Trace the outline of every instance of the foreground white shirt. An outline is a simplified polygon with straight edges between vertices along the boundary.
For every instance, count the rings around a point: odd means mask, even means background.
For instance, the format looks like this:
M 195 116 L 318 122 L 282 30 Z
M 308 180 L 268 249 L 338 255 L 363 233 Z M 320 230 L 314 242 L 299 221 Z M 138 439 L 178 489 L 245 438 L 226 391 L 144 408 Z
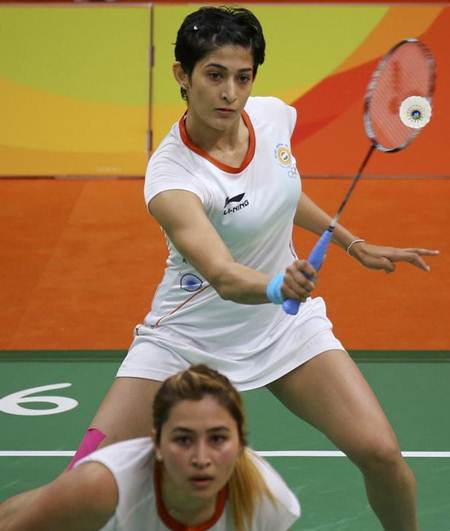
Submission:
M 157 509 L 158 484 L 154 480 L 154 455 L 152 439 L 146 437 L 124 441 L 98 450 L 79 462 L 76 466 L 88 462 L 99 462 L 105 465 L 112 473 L 118 486 L 119 500 L 115 513 L 100 531 L 233 531 L 232 516 L 227 500 L 222 510 L 216 507 L 215 523 L 210 527 L 201 526 L 187 528 L 172 520 L 164 508 Z M 279 502 L 275 505 L 266 498 L 261 499 L 257 506 L 250 531 L 287 531 L 300 515 L 300 506 L 296 498 L 276 471 L 263 459 L 250 451 L 255 464 L 260 471 L 268 487 Z

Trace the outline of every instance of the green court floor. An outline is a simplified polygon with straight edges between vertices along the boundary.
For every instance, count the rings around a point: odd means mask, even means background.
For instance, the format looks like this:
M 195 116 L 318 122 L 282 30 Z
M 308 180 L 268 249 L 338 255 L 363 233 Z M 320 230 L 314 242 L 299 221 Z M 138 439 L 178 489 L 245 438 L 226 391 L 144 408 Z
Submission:
M 2 352 L 0 356 L 0 500 L 51 480 L 66 466 L 71 456 L 59 452 L 69 452 L 75 449 L 101 399 L 110 385 L 123 353 L 115 352 Z M 448 411 L 450 400 L 450 352 L 435 352 L 357 352 L 351 353 L 378 396 L 398 434 L 402 450 L 413 453 L 407 459 L 418 480 L 420 522 L 422 531 L 450 531 L 450 421 Z M 303 515 L 293 531 L 379 531 L 380 527 L 367 504 L 361 475 L 345 456 L 336 455 L 336 448 L 319 433 L 289 413 L 264 389 L 243 393 L 249 419 L 250 444 L 256 450 L 269 453 L 268 459 L 280 472 L 298 496 L 302 505 Z M 39 397 L 52 396 L 51 402 L 39 402 Z M 55 407 L 68 410 L 55 413 Z M 48 386 L 40 391 L 28 390 Z M 39 456 L 35 452 L 47 452 Z

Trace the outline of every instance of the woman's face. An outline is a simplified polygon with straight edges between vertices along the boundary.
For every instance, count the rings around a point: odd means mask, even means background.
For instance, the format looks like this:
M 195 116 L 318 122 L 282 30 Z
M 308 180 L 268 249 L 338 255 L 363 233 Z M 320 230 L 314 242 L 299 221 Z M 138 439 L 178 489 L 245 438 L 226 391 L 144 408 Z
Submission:
M 237 425 L 234 419 L 225 408 L 220 405 L 214 397 L 207 396 L 198 401 L 184 400 L 172 408 L 168 419 L 162 428 L 160 442 L 156 449 L 161 456 L 165 479 L 170 487 L 188 498 L 201 498 L 206 499 L 215 497 L 228 481 L 232 473 L 241 449 Z
M 239 121 L 241 113 L 250 94 L 253 82 L 253 59 L 251 50 L 240 46 L 226 45 L 213 51 L 196 63 L 190 79 L 182 70 L 178 62 L 174 67 L 175 75 L 180 85 L 186 88 L 187 93 L 189 114 L 193 118 L 214 129 L 225 131 L 233 124 Z

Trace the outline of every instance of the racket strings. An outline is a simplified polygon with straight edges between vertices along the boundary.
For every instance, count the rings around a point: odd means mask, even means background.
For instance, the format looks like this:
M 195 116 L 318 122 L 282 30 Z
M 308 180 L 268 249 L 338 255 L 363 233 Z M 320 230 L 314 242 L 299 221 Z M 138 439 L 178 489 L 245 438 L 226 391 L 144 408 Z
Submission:
M 374 78 L 366 103 L 366 128 L 369 136 L 379 149 L 387 151 L 394 150 L 405 147 L 419 132 L 404 125 L 399 116 L 400 105 L 405 98 L 412 96 L 430 97 L 432 93 L 434 84 L 433 80 L 434 72 L 431 61 L 426 49 L 416 41 L 412 42 L 404 42 L 382 61 Z

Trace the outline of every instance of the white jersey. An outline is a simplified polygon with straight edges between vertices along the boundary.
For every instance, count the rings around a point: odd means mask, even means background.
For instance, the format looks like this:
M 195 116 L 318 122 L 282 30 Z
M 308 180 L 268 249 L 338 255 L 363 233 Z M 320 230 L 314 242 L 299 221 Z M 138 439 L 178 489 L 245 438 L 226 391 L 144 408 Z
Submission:
M 117 376 L 139 377 L 162 380 L 194 363 L 204 363 L 225 374 L 240 391 L 262 386 L 280 377 L 321 352 L 343 346 L 331 333 L 331 324 L 327 318 L 323 301 L 319 298 L 307 301 L 296 316 L 287 315 L 280 306 L 269 303 L 249 305 L 223 300 L 195 268 L 191 266 L 167 238 L 169 254 L 165 271 L 144 324 L 136 327 L 136 337 Z M 145 180 L 145 199 L 147 204 L 158 194 L 167 190 L 179 189 L 189 191 L 198 196 L 211 223 L 237 262 L 271 276 L 283 271 L 296 257 L 292 244 L 293 221 L 301 191 L 301 181 L 290 148 L 290 140 L 296 121 L 296 110 L 274 97 L 255 97 L 248 100 L 243 117 L 249 133 L 249 149 L 240 168 L 233 168 L 216 161 L 189 140 L 183 119 L 176 123 L 150 159 Z
M 185 132 L 183 120 L 174 125 L 149 162 L 145 184 L 145 198 L 147 203 L 160 192 L 171 189 L 181 189 L 190 191 L 199 197 L 209 219 L 237 262 L 272 276 L 284 270 L 294 259 L 291 243 L 293 220 L 300 193 L 300 182 L 295 161 L 290 152 L 290 139 L 296 120 L 295 109 L 274 98 L 249 98 L 244 116 L 249 132 L 249 151 L 240 169 L 231 168 L 214 161 L 190 142 Z M 261 347 L 261 336 L 267 337 L 267 330 L 277 328 L 285 318 L 274 304 L 245 305 L 223 300 L 201 275 L 184 259 L 169 240 L 169 255 L 163 280 L 154 297 L 152 308 L 145 321 L 146 326 L 175 328 L 179 334 L 190 336 L 195 328 L 195 340 L 204 345 L 214 344 L 225 335 L 229 338 L 227 349 L 230 356 L 241 355 L 243 345 L 248 346 L 248 352 Z
M 155 463 L 152 439 L 145 437 L 120 442 L 96 451 L 79 462 L 76 466 L 88 462 L 99 462 L 106 466 L 114 476 L 118 489 L 118 504 L 114 514 L 100 531 L 207 531 L 230 531 L 234 530 L 231 511 L 224 491 L 218 498 L 214 515 L 208 522 L 194 527 L 184 527 L 172 518 L 165 508 L 161 498 L 158 476 L 155 472 Z M 250 451 L 251 456 L 270 490 L 277 500 L 276 504 L 264 497 L 258 502 L 250 531 L 286 531 L 300 517 L 300 506 L 296 498 L 276 471 L 263 459 Z

